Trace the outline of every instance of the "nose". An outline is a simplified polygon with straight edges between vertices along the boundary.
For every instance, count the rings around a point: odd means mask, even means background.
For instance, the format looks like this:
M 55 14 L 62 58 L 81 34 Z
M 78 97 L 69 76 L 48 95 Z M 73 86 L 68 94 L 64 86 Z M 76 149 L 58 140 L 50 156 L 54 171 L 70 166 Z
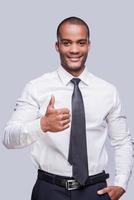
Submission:
M 70 47 L 70 53 L 77 54 L 79 53 L 79 50 L 78 45 L 74 43 L 74 45 L 73 43 Z

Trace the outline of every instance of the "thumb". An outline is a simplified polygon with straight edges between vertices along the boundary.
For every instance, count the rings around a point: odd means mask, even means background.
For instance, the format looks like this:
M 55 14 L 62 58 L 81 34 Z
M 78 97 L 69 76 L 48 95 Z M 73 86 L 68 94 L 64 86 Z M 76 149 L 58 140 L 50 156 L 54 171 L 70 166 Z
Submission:
M 101 195 L 108 192 L 108 187 L 104 188 L 100 190 L 97 191 L 98 194 Z
M 55 99 L 54 95 L 52 95 L 50 100 L 48 106 L 52 106 L 50 107 L 54 108 L 55 100 Z

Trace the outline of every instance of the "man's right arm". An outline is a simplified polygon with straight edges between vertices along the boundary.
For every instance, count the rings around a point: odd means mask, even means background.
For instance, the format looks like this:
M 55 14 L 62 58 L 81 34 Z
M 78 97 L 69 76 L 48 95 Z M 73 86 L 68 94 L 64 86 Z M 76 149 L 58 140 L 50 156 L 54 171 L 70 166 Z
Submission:
M 11 118 L 8 122 L 4 130 L 3 140 L 3 144 L 8 148 L 12 149 L 17 148 L 22 148 L 28 146 L 38 140 L 44 133 L 48 131 L 55 132 L 61 131 L 69 127 L 70 117 L 69 111 L 67 108 L 55 109 L 54 106 L 55 100 L 54 96 L 52 96 L 45 113 L 42 117 L 39 111 L 40 110 L 40 106 L 37 100 L 37 94 L 34 87 L 33 86 L 32 82 L 31 82 L 26 85 L 26 86 L 23 91 L 21 96 L 17 101 L 16 106 Z
M 14 111 L 9 121 L 8 121 L 4 130 L 3 140 L 3 144 L 8 148 L 21 148 L 29 145 L 41 137 L 40 119 L 39 110 L 39 106 L 37 101 L 36 100 L 36 96 L 35 89 L 32 82 L 29 82 L 25 87 L 22 93 L 20 98 L 18 98 Z

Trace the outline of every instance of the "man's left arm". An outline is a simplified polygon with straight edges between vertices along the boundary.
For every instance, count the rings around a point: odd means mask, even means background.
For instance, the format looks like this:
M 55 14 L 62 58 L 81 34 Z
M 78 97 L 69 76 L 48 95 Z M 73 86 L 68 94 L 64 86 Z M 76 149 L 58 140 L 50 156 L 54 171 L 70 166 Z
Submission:
M 114 94 L 114 102 L 113 106 L 106 119 L 107 120 L 108 128 L 108 132 L 111 143 L 115 151 L 115 175 L 114 186 L 112 186 L 102 189 L 104 190 L 99 191 L 99 194 L 108 193 L 111 199 L 114 200 L 118 200 L 126 190 L 127 188 L 128 182 L 132 171 L 133 161 L 134 152 L 133 151 L 133 144 L 132 139 L 127 126 L 127 120 L 123 110 L 123 107 L 121 103 L 117 89 L 115 87 Z

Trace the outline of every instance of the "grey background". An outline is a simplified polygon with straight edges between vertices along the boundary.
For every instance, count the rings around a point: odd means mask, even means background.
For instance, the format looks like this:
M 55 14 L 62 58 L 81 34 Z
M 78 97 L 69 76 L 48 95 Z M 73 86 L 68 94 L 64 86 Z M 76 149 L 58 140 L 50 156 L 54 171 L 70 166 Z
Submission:
M 1 119 L 0 128 L 1 131 L 0 138 L 2 140 L 3 129 L 7 120 L 9 119 L 13 110 L 16 100 L 19 96 L 24 86 L 28 81 L 41 75 L 45 72 L 55 70 L 59 64 L 59 59 L 54 47 L 54 45 L 56 38 L 56 29 L 59 22 L 64 18 L 73 15 L 81 17 L 90 25 L 92 48 L 87 63 L 89 70 L 93 73 L 116 85 L 120 93 L 128 118 L 129 128 L 133 136 L 134 125 L 133 120 L 133 104 L 134 100 L 133 89 L 134 80 L 133 76 L 134 72 L 133 68 L 134 64 L 133 54 L 134 44 L 134 28 L 133 24 L 134 14 L 133 9 L 134 5 L 133 1 L 113 0 L 112 1 L 104 0 L 99 1 L 95 0 L 80 1 L 76 0 L 70 1 L 72 0 L 65 1 L 61 0 L 53 1 L 52 0 L 46 1 L 41 0 L 37 1 L 33 0 L 11 0 L 5 0 L 0 2 L 0 68 L 0 90 L 1 94 L 0 111 L 0 121 Z M 0 143 L 0 198 L 6 200 L 12 199 L 15 200 L 29 200 L 30 198 L 32 188 L 36 178 L 36 171 L 30 159 L 30 147 L 18 150 L 8 150 Z M 134 175 L 132 175 L 128 188 L 127 193 L 123 196 L 122 200 L 131 200 L 133 195 Z M 114 171 L 113 160 L 113 152 L 110 146 L 108 148 L 110 157 L 108 170 L 111 174 L 111 178 L 108 184 L 112 184 Z

